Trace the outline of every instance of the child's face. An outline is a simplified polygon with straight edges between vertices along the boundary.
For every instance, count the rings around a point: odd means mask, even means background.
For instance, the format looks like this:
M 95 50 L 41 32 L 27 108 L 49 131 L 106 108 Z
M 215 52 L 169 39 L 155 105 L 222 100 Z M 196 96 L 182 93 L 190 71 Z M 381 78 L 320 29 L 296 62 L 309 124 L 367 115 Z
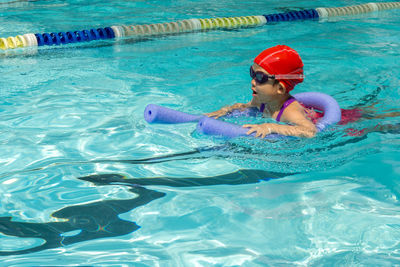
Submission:
M 257 80 L 253 78 L 251 82 L 252 87 L 251 88 L 253 92 L 252 96 L 256 99 L 261 103 L 267 103 L 273 99 L 279 92 L 279 84 L 274 84 L 274 80 L 270 79 L 266 82 L 260 84 L 260 83 L 256 81 Z M 258 64 L 254 63 L 252 67 L 254 72 L 261 72 L 267 75 L 270 75 L 267 71 L 260 67 Z

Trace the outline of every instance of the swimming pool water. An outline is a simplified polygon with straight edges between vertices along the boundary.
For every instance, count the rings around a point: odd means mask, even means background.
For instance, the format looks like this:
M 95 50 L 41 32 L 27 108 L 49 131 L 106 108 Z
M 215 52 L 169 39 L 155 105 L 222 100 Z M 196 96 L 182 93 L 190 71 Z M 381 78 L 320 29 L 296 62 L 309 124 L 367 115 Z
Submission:
M 150 102 L 194 114 L 209 112 L 228 104 L 249 101 L 251 97 L 248 70 L 253 58 L 265 48 L 278 44 L 286 44 L 296 49 L 304 60 L 306 80 L 294 92 L 319 91 L 332 95 L 343 108 L 373 105 L 377 115 L 399 110 L 400 102 L 400 72 L 397 66 L 400 56 L 399 9 L 358 16 L 341 17 L 324 21 L 303 21 L 273 24 L 257 28 L 193 33 L 140 40 L 100 41 L 86 44 L 0 52 L 0 255 L 2 264 L 15 266 L 64 265 L 205 266 L 255 266 L 298 265 L 391 266 L 399 263 L 399 206 L 400 142 L 398 130 L 372 132 L 363 136 L 346 136 L 347 128 L 363 129 L 383 125 L 399 125 L 399 117 L 372 119 L 332 128 L 313 139 L 285 141 L 271 143 L 254 139 L 223 140 L 195 134 L 195 124 L 171 125 L 148 125 L 143 118 L 143 110 Z M 28 33 L 76 30 L 114 25 L 159 23 L 184 19 L 269 14 L 293 10 L 361 4 L 369 1 L 230 1 L 187 1 L 1 1 L 0 32 L 2 37 Z M 32 249 L 43 244 L 48 241 L 38 252 Z

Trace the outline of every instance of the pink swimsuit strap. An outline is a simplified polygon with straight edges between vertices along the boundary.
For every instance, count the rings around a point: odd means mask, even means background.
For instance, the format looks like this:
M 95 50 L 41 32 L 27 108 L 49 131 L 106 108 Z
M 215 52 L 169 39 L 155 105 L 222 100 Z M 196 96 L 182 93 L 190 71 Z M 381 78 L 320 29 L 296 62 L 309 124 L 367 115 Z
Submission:
M 284 103 L 279 112 L 277 116 L 276 121 L 280 122 L 281 117 L 285 109 L 292 103 L 296 101 L 296 99 L 292 96 L 290 96 Z

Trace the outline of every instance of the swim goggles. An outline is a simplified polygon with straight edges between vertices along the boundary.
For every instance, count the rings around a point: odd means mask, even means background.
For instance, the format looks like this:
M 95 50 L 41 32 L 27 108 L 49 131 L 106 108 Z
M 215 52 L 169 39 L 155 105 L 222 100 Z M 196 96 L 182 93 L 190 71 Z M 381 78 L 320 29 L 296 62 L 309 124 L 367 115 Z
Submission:
M 262 72 L 255 72 L 252 66 L 250 68 L 250 77 L 255 80 L 258 84 L 263 84 L 267 82 L 271 79 L 272 80 L 276 79 L 275 78 L 275 75 L 268 75 Z
M 250 70 L 250 77 L 255 80 L 258 84 L 263 84 L 267 82 L 268 82 L 268 80 L 280 79 L 284 80 L 291 79 L 304 79 L 304 75 L 302 74 L 291 74 L 273 75 L 269 75 L 262 72 L 255 72 L 251 65 Z

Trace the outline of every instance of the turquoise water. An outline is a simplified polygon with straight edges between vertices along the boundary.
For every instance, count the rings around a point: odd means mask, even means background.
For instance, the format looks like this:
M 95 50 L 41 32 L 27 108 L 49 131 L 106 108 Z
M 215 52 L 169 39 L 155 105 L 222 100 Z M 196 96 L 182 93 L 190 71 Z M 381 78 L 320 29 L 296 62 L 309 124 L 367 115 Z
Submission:
M 40 49 L 0 52 L 0 247 L 2 264 L 15 266 L 52 265 L 217 266 L 275 266 L 279 265 L 320 266 L 391 266 L 399 263 L 400 214 L 399 209 L 400 140 L 398 130 L 374 131 L 363 136 L 346 136 L 346 128 L 372 128 L 376 125 L 399 125 L 399 117 L 375 118 L 332 128 L 310 140 L 296 140 L 271 143 L 254 139 L 221 140 L 196 134 L 194 124 L 174 125 L 149 125 L 143 119 L 143 110 L 150 102 L 194 114 L 213 111 L 226 104 L 249 101 L 251 97 L 248 69 L 254 57 L 265 48 L 278 44 L 287 44 L 299 52 L 305 64 L 306 81 L 296 87 L 295 92 L 322 91 L 335 97 L 343 108 L 373 105 L 377 116 L 400 110 L 399 36 L 399 9 L 377 13 L 329 20 L 280 23 L 249 29 L 195 33 L 142 40 L 101 41 L 79 46 L 70 45 Z M 311 8 L 353 5 L 370 1 L 319 1 L 317 5 L 311 1 L 185 1 L 29 1 L 1 2 L 0 33 L 4 37 L 27 33 L 76 30 L 114 25 L 166 22 L 184 19 L 267 14 Z

